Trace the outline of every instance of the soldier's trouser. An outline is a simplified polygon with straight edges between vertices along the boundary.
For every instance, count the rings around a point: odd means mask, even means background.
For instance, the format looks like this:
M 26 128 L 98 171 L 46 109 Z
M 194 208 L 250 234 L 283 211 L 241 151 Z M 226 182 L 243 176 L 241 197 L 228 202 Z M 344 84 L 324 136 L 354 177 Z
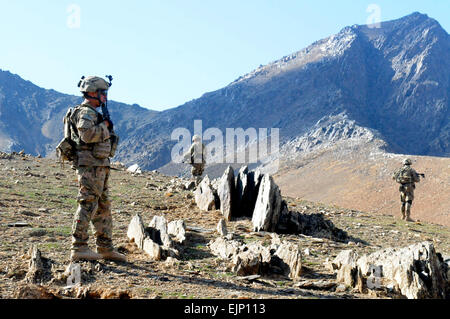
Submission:
M 204 168 L 204 164 L 194 164 L 196 163 L 192 164 L 191 174 L 195 179 L 197 184 L 200 182 L 202 174 L 203 174 Z
M 405 215 L 409 217 L 410 216 L 412 203 L 414 199 L 414 190 L 415 186 L 412 184 L 408 184 L 404 185 L 401 185 L 399 189 L 400 193 L 400 197 L 402 204 L 402 215 L 405 216 Z
M 94 228 L 97 248 L 106 249 L 112 249 L 112 226 L 111 205 L 108 196 L 108 182 L 110 171 L 109 167 L 78 167 L 77 171 L 79 186 L 79 191 L 77 199 L 78 204 L 78 208 L 75 214 L 72 229 L 72 250 L 78 250 L 81 248 L 86 248 L 88 243 L 88 230 L 90 221 Z

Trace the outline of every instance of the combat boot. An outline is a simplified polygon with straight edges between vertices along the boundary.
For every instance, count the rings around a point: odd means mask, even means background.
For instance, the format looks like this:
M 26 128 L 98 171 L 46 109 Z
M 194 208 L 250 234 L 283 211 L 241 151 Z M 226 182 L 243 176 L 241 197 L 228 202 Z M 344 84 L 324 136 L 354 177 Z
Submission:
M 70 259 L 74 262 L 80 260 L 98 260 L 102 258 L 102 255 L 99 254 L 93 251 L 86 247 L 84 247 L 76 250 L 72 250 L 71 252 Z
M 405 220 L 409 222 L 414 222 L 416 221 L 412 219 L 412 217 L 411 219 L 409 215 L 407 215 Z
M 114 249 L 102 248 L 98 247 L 100 248 L 97 248 L 97 252 L 100 254 L 102 259 L 116 261 L 122 262 L 126 262 L 127 260 L 125 255 L 120 253 Z

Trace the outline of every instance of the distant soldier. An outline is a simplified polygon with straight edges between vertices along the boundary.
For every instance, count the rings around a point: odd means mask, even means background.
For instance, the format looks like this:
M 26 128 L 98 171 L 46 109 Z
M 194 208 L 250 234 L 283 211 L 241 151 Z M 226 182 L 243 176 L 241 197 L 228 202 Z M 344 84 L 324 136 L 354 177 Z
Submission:
M 419 182 L 420 180 L 419 174 L 412 168 L 411 169 L 412 162 L 409 158 L 405 158 L 403 162 L 403 167 L 395 171 L 392 177 L 395 181 L 401 184 L 399 188 L 402 207 L 401 205 L 402 220 L 413 221 L 410 216 L 412 203 L 414 199 L 414 195 L 415 183 Z
M 85 99 L 80 106 L 75 107 L 70 118 L 70 123 L 74 129 L 71 132 L 71 137 L 76 145 L 76 156 L 74 162 L 78 177 L 79 185 L 79 191 L 77 199 L 78 207 L 74 217 L 72 232 L 71 261 L 105 259 L 119 261 L 126 261 L 126 256 L 114 250 L 112 240 L 112 224 L 111 205 L 108 193 L 108 182 L 110 174 L 110 158 L 114 154 L 110 151 L 118 146 L 110 141 L 117 140 L 110 121 L 104 120 L 102 114 L 96 110 L 107 101 L 107 94 L 110 84 L 100 77 L 92 77 L 83 78 L 78 85 Z M 95 232 L 97 252 L 88 249 L 88 229 L 91 222 L 94 226 Z
M 183 158 L 183 162 L 188 163 L 192 165 L 191 173 L 193 178 L 194 178 L 197 186 L 200 183 L 202 175 L 203 174 L 206 161 L 206 146 L 202 142 L 200 136 L 194 135 L 192 139 L 193 143 L 188 151 L 184 154 Z

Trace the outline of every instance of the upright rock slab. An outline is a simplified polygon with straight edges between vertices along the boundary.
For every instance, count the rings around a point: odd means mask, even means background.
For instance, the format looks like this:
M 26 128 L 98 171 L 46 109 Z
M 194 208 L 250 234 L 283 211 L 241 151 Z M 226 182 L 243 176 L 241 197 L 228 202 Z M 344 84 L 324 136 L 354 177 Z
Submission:
M 139 249 L 143 249 L 144 243 L 144 239 L 146 235 L 145 232 L 144 224 L 140 215 L 136 214 L 132 219 L 128 227 L 127 234 L 127 236 L 132 242 L 133 240 Z
M 199 209 L 203 211 L 207 211 L 215 209 L 215 198 L 213 189 L 211 186 L 210 180 L 208 176 L 206 175 L 195 191 L 194 196 L 195 194 L 195 202 L 196 202 Z
M 132 219 L 128 227 L 127 235 L 130 240 L 135 242 L 137 247 L 147 253 L 151 260 L 157 261 L 166 259 L 168 257 L 179 257 L 179 252 L 174 248 L 175 244 L 172 240 L 170 236 L 174 236 L 176 243 L 183 243 L 185 236 L 185 225 L 183 220 L 172 221 L 168 225 L 166 219 L 162 216 L 154 216 L 154 217 L 148 227 L 145 227 L 141 217 L 137 213 Z
M 281 214 L 282 202 L 282 198 L 280 190 L 270 175 L 265 174 L 261 182 L 252 218 L 253 227 L 254 231 L 275 231 Z
M 228 166 L 220 180 L 218 185 L 217 192 L 219 198 L 220 204 L 220 210 L 226 221 L 230 221 L 233 216 L 235 209 L 236 204 L 235 199 L 236 199 L 235 192 L 235 181 L 233 168 L 230 166 Z

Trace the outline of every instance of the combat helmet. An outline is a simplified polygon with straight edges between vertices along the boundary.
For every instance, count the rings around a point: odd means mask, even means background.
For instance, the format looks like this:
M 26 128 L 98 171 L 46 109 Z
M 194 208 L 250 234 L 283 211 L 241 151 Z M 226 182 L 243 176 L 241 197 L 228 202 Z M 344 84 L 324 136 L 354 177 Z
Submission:
M 110 83 L 109 83 L 102 78 L 100 77 L 95 76 L 91 76 L 85 77 L 83 76 L 80 81 L 79 80 L 78 87 L 79 87 L 81 92 L 84 93 L 102 91 L 106 91 L 110 88 Z
M 406 157 L 403 161 L 403 165 L 411 165 L 412 163 L 411 159 L 407 158 Z
M 198 135 L 194 135 L 192 138 L 192 142 L 200 142 L 201 141 L 201 137 Z

